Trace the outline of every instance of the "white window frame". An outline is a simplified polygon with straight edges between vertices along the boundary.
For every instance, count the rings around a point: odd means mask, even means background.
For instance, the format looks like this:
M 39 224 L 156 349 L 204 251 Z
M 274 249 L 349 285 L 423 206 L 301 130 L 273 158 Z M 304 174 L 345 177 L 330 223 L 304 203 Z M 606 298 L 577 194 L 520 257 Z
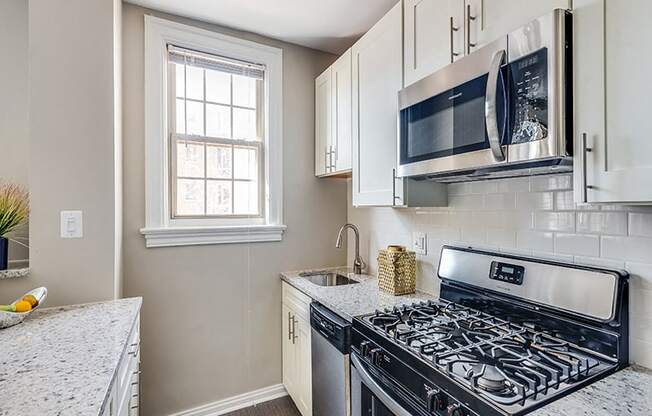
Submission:
M 282 136 L 282 91 L 283 83 L 282 50 L 277 48 L 146 15 L 145 20 L 145 135 L 146 225 L 140 231 L 145 237 L 147 247 L 157 247 L 254 242 L 281 241 L 286 227 L 283 223 Z M 212 54 L 265 65 L 264 95 L 265 99 L 264 140 L 265 197 L 263 218 L 171 218 L 170 160 L 168 108 L 167 44 Z

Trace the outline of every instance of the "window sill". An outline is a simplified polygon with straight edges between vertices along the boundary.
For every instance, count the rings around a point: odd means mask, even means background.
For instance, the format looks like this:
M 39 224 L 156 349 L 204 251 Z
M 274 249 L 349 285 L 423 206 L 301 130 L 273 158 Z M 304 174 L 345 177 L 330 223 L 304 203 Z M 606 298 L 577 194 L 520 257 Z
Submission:
M 172 227 L 144 228 L 140 230 L 141 234 L 145 236 L 146 244 L 147 248 L 182 246 L 201 245 L 245 243 L 272 242 L 282 241 L 283 234 L 287 227 L 284 225 L 253 225 L 249 226 L 230 226 L 208 227 Z

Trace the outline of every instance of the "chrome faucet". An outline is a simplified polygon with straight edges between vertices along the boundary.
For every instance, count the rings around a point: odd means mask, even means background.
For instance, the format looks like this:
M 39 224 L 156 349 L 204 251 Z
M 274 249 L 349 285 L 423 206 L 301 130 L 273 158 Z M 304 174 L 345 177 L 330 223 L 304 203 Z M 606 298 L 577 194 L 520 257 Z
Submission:
M 365 269 L 366 265 L 362 259 L 359 252 L 359 231 L 357 227 L 352 224 L 348 223 L 340 228 L 337 239 L 336 244 L 336 248 L 341 248 L 342 244 L 342 239 L 345 229 L 349 228 L 353 230 L 355 235 L 355 257 L 353 267 L 354 274 L 362 274 L 363 270 Z

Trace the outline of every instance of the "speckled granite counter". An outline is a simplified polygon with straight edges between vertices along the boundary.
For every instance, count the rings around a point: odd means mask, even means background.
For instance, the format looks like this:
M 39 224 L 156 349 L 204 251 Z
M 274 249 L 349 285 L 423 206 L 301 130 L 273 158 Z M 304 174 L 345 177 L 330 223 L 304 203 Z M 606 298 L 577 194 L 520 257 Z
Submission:
M 11 279 L 23 277 L 29 275 L 30 271 L 31 270 L 27 267 L 23 268 L 13 268 L 5 270 L 1 270 L 0 273 L 0 280 L 9 279 Z
M 616 373 L 602 380 L 583 388 L 532 413 L 531 416 L 605 416 L 628 415 L 652 415 L 652 371 L 641 367 L 633 366 Z
M 533 416 L 605 416 L 628 415 L 652 415 L 652 371 L 636 366 L 632 366 L 595 383 L 532 413 Z M 375 277 L 364 275 L 347 275 L 362 283 L 335 287 L 324 287 L 318 286 L 299 276 L 299 272 L 287 272 L 280 275 L 282 279 L 313 299 L 318 301 L 350 321 L 353 317 L 391 306 L 436 298 L 435 296 L 424 293 L 418 293 L 406 296 L 391 296 L 379 291 Z M 328 271 L 337 270 L 345 274 L 350 273 L 350 269 L 342 268 L 329 268 Z
M 141 297 L 105 302 L 37 310 L 21 324 L 0 331 L 0 416 L 37 415 L 83 415 L 96 416 L 102 413 L 105 400 L 120 361 L 126 350 L 129 335 L 135 323 L 142 301 Z
M 281 279 L 338 314 L 349 321 L 355 316 L 373 312 L 379 309 L 431 299 L 436 299 L 436 296 L 422 292 L 409 295 L 395 296 L 379 291 L 376 277 L 365 275 L 354 275 L 349 268 L 339 267 L 341 268 L 316 269 L 320 270 L 337 271 L 361 283 L 341 286 L 324 287 L 316 285 L 299 275 L 305 271 L 285 272 L 281 274 Z

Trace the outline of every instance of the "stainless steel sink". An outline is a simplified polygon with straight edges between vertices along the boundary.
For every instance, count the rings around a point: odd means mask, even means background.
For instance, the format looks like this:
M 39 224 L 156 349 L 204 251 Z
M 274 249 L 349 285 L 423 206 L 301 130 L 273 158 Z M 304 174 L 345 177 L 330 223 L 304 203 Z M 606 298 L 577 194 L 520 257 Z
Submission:
M 299 275 L 305 278 L 314 284 L 321 286 L 337 286 L 353 284 L 360 283 L 357 281 L 349 278 L 341 274 L 334 272 L 306 272 Z

